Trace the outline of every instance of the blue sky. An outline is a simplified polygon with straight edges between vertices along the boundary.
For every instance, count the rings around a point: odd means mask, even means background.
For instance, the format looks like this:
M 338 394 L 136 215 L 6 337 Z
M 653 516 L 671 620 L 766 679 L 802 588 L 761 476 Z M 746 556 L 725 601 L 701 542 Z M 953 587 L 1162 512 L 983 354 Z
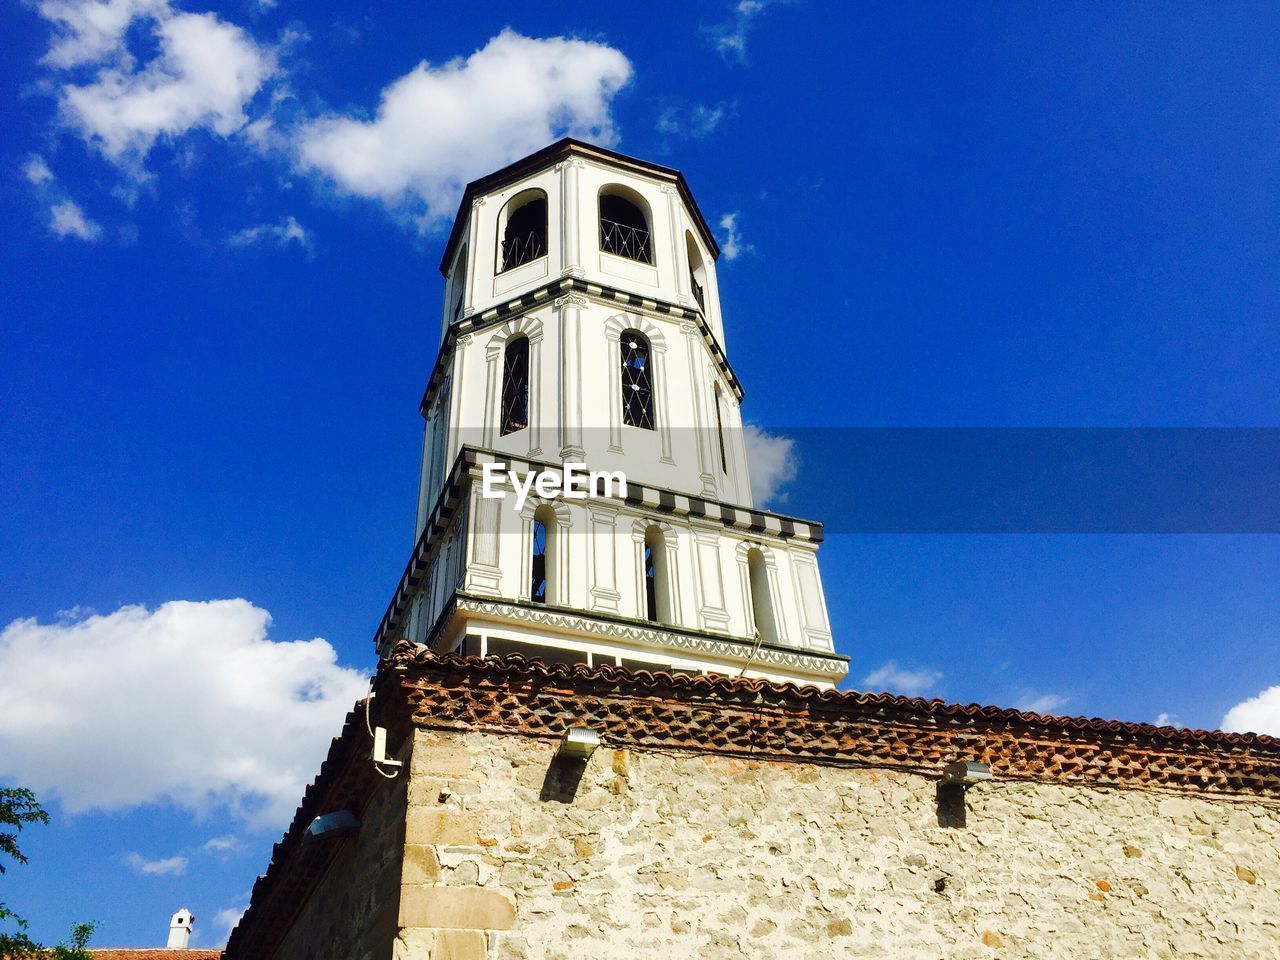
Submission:
M 1043 8 L 777 3 L 486 5 L 456 3 L 311 6 L 256 0 L 214 7 L 164 0 L 48 0 L 4 7 L 3 110 L 0 372 L 0 779 L 37 786 L 56 818 L 24 839 L 32 862 L 0 879 L 0 899 L 30 916 L 36 936 L 56 941 L 74 919 L 100 919 L 100 945 L 161 944 L 170 912 L 185 904 L 197 914 L 198 942 L 219 944 L 373 660 L 370 639 L 411 544 L 420 434 L 417 403 L 437 349 L 440 250 L 459 184 L 570 131 L 682 169 L 727 254 L 719 263 L 731 361 L 746 387 L 748 417 L 794 442 L 798 474 L 774 499 L 781 509 L 820 514 L 831 497 L 858 495 L 823 481 L 824 450 L 804 427 L 1268 427 L 1280 424 L 1279 165 L 1280 43 L 1273 4 Z M 838 649 L 853 658 L 851 683 L 956 699 L 1209 727 L 1232 721 L 1280 733 L 1280 542 L 1275 535 L 836 534 L 821 554 Z M 262 744 L 263 723 L 290 734 Z

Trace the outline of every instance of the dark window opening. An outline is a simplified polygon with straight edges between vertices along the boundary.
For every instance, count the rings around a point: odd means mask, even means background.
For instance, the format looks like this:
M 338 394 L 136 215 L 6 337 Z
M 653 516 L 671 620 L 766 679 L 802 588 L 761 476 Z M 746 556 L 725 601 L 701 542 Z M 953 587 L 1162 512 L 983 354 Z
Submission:
M 653 264 L 652 242 L 647 219 L 643 211 L 634 203 L 620 196 L 608 194 L 601 196 L 599 201 L 600 217 L 600 247 L 606 252 L 648 264 Z
M 719 384 L 715 384 L 714 397 L 716 420 L 718 435 L 719 449 L 722 471 L 727 476 L 727 460 L 721 409 L 722 399 L 722 394 Z
M 690 279 L 693 295 L 700 308 L 705 309 L 705 296 L 704 291 L 695 274 L 691 270 L 690 275 Z
M 532 569 L 530 598 L 535 603 L 545 604 L 547 600 L 547 559 L 548 533 L 546 525 L 539 520 L 535 518 L 533 522 Z
M 512 269 L 546 255 L 547 249 L 547 201 L 545 196 L 530 200 L 511 212 L 507 220 L 502 239 L 502 262 L 500 272 Z
M 501 434 L 505 435 L 528 427 L 529 417 L 529 339 L 523 336 L 509 342 L 504 353 L 501 410 Z
M 646 597 L 646 619 L 651 622 L 658 622 L 657 591 L 655 575 L 654 546 L 646 542 L 644 548 L 644 566 Z
M 625 424 L 651 430 L 655 428 L 654 421 L 649 341 L 637 331 L 627 330 L 621 336 L 622 390 L 623 418 Z

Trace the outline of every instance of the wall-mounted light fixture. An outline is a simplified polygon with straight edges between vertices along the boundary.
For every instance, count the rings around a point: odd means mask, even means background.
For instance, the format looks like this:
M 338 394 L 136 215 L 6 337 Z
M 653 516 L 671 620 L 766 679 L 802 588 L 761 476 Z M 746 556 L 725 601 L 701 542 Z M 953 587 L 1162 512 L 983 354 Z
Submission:
M 556 758 L 564 760 L 574 759 L 586 761 L 600 744 L 599 735 L 589 728 L 570 727 L 564 734 L 557 749 Z
M 360 825 L 359 820 L 349 810 L 341 810 L 316 817 L 307 828 L 303 836 L 304 841 L 328 840 L 351 835 L 357 831 Z
M 540 797 L 543 801 L 552 800 L 565 803 L 572 802 L 591 755 L 600 744 L 600 737 L 594 730 L 578 727 L 570 727 L 563 735 L 549 764 Z
M 988 765 L 977 761 L 958 760 L 944 766 L 936 791 L 938 825 L 946 827 L 963 827 L 967 825 L 966 791 L 973 785 L 993 780 L 993 773 Z
M 993 779 L 993 775 L 989 766 L 983 763 L 971 761 L 958 760 L 944 767 L 942 773 L 942 784 L 955 784 L 966 787 Z

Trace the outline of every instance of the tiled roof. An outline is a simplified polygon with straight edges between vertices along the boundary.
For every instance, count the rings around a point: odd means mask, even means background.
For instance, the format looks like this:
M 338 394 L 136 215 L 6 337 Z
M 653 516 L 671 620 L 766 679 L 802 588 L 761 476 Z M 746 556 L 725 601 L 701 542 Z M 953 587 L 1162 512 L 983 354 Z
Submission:
M 215 949 L 181 949 L 147 948 L 116 948 L 92 949 L 88 951 L 95 960 L 218 960 L 222 955 L 222 951 Z
M 388 727 L 393 756 L 413 726 L 506 733 L 558 739 L 569 726 L 592 727 L 606 745 L 679 750 L 832 765 L 873 767 L 937 775 L 943 765 L 959 758 L 986 761 L 998 779 L 1038 780 L 1073 784 L 1280 797 L 1280 739 L 1263 735 L 1180 729 L 1098 719 L 1061 717 L 974 704 L 964 705 L 879 693 L 836 691 L 761 680 L 549 664 L 517 656 L 484 659 L 439 654 L 401 642 L 375 678 L 373 723 Z M 275 845 L 268 869 L 254 886 L 250 905 L 227 944 L 226 960 L 269 959 L 337 848 L 333 844 L 301 844 L 302 835 L 314 816 L 337 809 L 360 810 L 380 781 L 367 759 L 370 745 L 361 703 L 349 717 L 283 839 Z
M 896 768 L 933 775 L 959 757 L 987 762 L 997 777 L 1056 781 L 1086 785 L 1142 787 L 1280 796 L 1280 739 L 1256 734 L 1182 729 L 1083 717 L 1062 717 L 974 704 L 966 705 L 877 693 L 828 690 L 764 680 L 627 670 L 611 666 L 552 665 L 518 656 L 480 660 L 399 644 L 390 660 L 402 672 L 417 726 L 504 731 L 557 738 L 570 726 L 591 727 L 607 743 L 832 764 Z

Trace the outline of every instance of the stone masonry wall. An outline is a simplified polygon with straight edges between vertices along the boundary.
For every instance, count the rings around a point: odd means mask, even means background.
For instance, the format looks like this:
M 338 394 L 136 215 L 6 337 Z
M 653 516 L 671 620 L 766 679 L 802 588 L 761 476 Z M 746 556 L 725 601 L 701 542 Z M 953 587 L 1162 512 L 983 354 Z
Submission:
M 336 853 L 274 955 L 274 960 L 332 960 L 337 957 L 352 960 L 382 960 L 392 955 L 392 944 L 396 935 L 406 812 L 406 778 L 402 775 L 396 779 L 380 782 L 359 816 L 362 825 L 354 837 L 310 842 L 336 845 Z
M 939 827 L 935 780 L 908 773 L 634 750 L 597 749 L 568 803 L 571 785 L 547 779 L 555 744 L 523 736 L 418 730 L 412 752 L 396 960 L 455 958 L 736 958 L 740 957 L 1071 958 L 1272 958 L 1280 954 L 1280 802 L 998 780 L 968 790 L 966 827 Z M 319 956 L 291 938 L 285 959 Z M 307 941 L 342 935 L 316 927 Z M 320 918 L 326 909 L 313 899 L 307 911 Z

